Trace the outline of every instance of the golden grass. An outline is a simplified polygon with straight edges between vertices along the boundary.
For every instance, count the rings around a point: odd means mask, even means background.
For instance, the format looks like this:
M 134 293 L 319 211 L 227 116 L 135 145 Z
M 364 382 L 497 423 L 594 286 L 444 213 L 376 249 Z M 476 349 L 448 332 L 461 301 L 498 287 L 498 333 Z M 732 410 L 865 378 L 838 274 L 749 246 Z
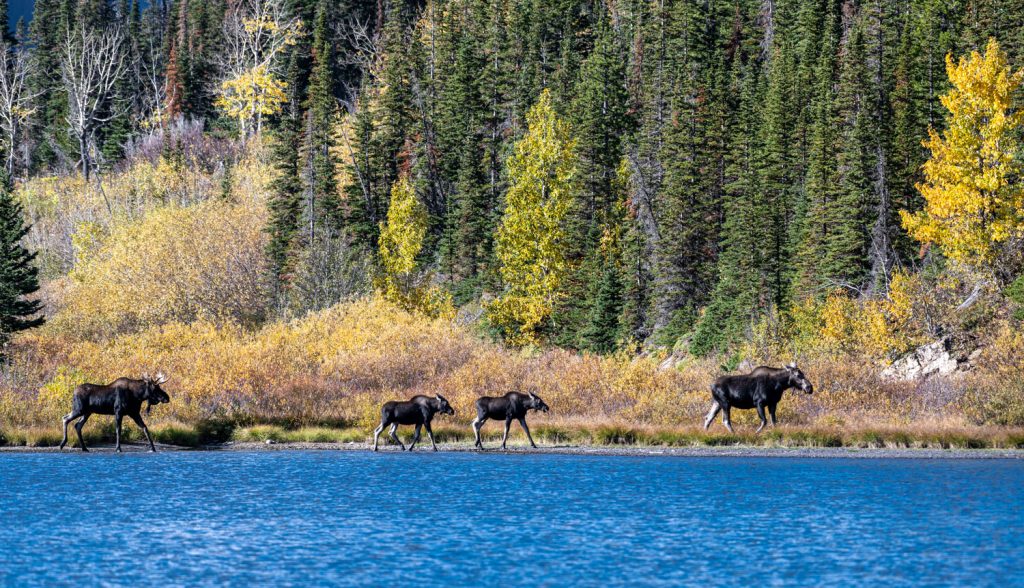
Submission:
M 530 416 L 539 435 L 553 440 L 578 438 L 577 430 L 589 431 L 591 442 L 604 443 L 620 438 L 661 438 L 698 439 L 700 443 L 720 443 L 720 438 L 688 428 L 700 425 L 710 405 L 709 385 L 721 371 L 714 361 L 691 359 L 677 369 L 659 369 L 660 357 L 600 356 L 559 350 L 516 350 L 482 339 L 450 321 L 409 314 L 376 297 L 348 302 L 295 320 L 274 322 L 256 330 L 204 321 L 160 325 L 97 342 L 73 339 L 53 325 L 20 335 L 11 346 L 12 362 L 0 374 L 0 430 L 57 430 L 61 415 L 69 410 L 72 391 L 81 382 L 106 382 L 122 376 L 162 370 L 170 375 L 171 404 L 158 406 L 147 419 L 168 438 L 188 438 L 186 427 L 231 422 L 231 432 L 204 432 L 202 438 L 225 438 L 248 426 L 271 424 L 288 431 L 342 425 L 369 432 L 378 423 L 381 403 L 418 394 L 445 394 L 457 411 L 457 416 L 439 418 L 438 427 L 468 432 L 476 397 L 526 389 L 536 390 L 553 409 L 549 415 Z M 1022 425 L 1024 365 L 1019 358 L 1021 337 L 1009 330 L 981 357 L 999 369 L 983 367 L 959 378 L 920 383 L 883 381 L 878 365 L 851 357 L 810 357 L 801 366 L 816 386 L 813 397 L 789 391 L 780 403 L 777 415 L 790 432 L 779 443 L 826 443 L 839 433 L 843 445 L 901 443 L 896 430 L 915 436 L 922 431 L 972 431 L 974 425 L 989 423 L 1010 427 Z M 734 411 L 733 420 L 739 430 L 751 430 L 757 423 L 755 411 Z M 335 433 L 309 431 L 306 437 L 335 439 Z
M 708 431 L 694 427 L 656 427 L 646 426 L 559 424 L 535 424 L 531 429 L 534 438 L 540 446 L 707 447 L 823 448 L 954 449 L 1024 449 L 1024 429 L 993 427 L 951 427 L 871 428 L 779 427 L 757 434 L 751 429 L 738 429 L 734 434 L 721 429 Z M 220 440 L 237 442 L 314 443 L 372 444 L 372 432 L 366 429 L 349 427 L 289 427 L 265 424 L 233 427 L 229 423 L 230 433 L 223 439 L 208 438 L 203 425 L 170 424 L 152 427 L 153 439 L 159 443 L 184 447 L 201 447 Z M 60 443 L 60 430 L 29 427 L 0 429 L 0 446 L 54 447 Z M 472 445 L 473 437 L 470 427 L 436 426 L 434 431 L 437 444 Z M 112 426 L 107 424 L 99 427 L 87 428 L 84 434 L 88 445 L 113 442 Z M 482 433 L 484 445 L 491 448 L 500 443 L 501 427 L 493 425 Z M 508 439 L 511 446 L 527 445 L 526 437 L 515 424 Z M 127 442 L 139 442 L 144 439 L 138 430 L 127 426 L 122 437 Z M 411 426 L 399 429 L 399 436 L 406 445 L 413 439 Z M 69 445 L 77 449 L 77 443 L 72 430 Z M 424 431 L 420 446 L 430 446 Z M 381 435 L 381 444 L 387 444 L 386 435 Z

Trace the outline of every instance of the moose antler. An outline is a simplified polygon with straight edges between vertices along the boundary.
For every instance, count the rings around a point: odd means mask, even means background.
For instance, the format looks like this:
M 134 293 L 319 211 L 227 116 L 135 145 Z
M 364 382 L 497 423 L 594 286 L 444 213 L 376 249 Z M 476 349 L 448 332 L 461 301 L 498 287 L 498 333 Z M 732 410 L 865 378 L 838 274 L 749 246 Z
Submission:
M 164 375 L 162 371 L 161 371 L 157 373 L 155 383 L 157 384 L 161 384 L 165 383 L 168 379 L 168 377 Z

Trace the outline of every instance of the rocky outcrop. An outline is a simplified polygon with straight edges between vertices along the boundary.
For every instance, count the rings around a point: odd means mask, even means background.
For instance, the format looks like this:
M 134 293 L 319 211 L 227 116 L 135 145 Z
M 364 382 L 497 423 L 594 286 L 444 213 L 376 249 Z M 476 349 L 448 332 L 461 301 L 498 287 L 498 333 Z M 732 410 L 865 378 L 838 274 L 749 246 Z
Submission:
M 948 376 L 969 368 L 970 364 L 967 358 L 961 358 L 951 351 L 948 339 L 942 339 L 920 347 L 894 362 L 881 373 L 882 378 L 907 381 L 926 379 L 933 376 Z

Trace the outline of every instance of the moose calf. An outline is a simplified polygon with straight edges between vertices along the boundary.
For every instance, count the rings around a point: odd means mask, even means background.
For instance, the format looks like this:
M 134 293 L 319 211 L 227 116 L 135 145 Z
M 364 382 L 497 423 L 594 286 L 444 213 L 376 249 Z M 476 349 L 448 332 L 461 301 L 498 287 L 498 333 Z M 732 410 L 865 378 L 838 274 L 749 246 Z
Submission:
M 75 427 L 82 452 L 88 451 L 82 436 L 82 429 L 91 414 L 114 415 L 116 425 L 116 451 L 121 453 L 122 420 L 124 416 L 130 417 L 143 431 L 152 451 L 156 451 L 146 425 L 142 419 L 140 412 L 143 402 L 147 402 L 147 414 L 154 405 L 170 402 L 170 398 L 161 386 L 168 380 L 162 373 L 158 373 L 155 379 L 145 374 L 141 380 L 120 378 L 108 385 L 82 384 L 75 388 L 72 401 L 72 411 L 62 418 L 63 430 L 63 438 L 59 448 L 63 449 L 67 442 L 68 424 L 73 420 L 80 417 Z
M 720 410 L 723 414 L 723 424 L 731 432 L 730 412 L 731 408 L 745 409 L 756 408 L 761 422 L 756 432 L 760 432 L 766 424 L 765 408 L 767 408 L 772 420 L 772 426 L 776 425 L 776 407 L 784 391 L 790 388 L 798 388 L 807 394 L 812 394 L 814 388 L 794 362 L 780 369 L 762 366 L 745 375 L 722 376 L 715 380 L 711 388 L 713 403 L 704 421 L 705 431 L 709 428 L 710 424 Z
M 415 396 L 408 401 L 389 401 L 382 406 L 382 416 L 380 425 L 374 430 L 374 441 L 373 450 L 378 451 L 378 437 L 384 429 L 390 424 L 389 437 L 404 450 L 406 449 L 396 434 L 397 425 L 415 425 L 415 431 L 413 440 L 409 448 L 411 452 L 420 439 L 421 427 L 425 427 L 434 451 L 438 451 L 432 434 L 431 421 L 436 413 L 455 415 L 455 411 L 444 397 L 439 394 L 434 398 L 421 395 Z
M 504 433 L 501 448 L 505 449 L 510 426 L 513 419 L 517 419 L 527 436 L 532 447 L 536 448 L 525 419 L 527 413 L 530 409 L 548 412 L 549 408 L 539 396 L 532 392 L 525 394 L 512 391 L 501 397 L 481 397 L 476 402 L 477 416 L 472 423 L 475 436 L 475 446 L 483 450 L 480 434 L 480 430 L 487 419 L 504 420 Z

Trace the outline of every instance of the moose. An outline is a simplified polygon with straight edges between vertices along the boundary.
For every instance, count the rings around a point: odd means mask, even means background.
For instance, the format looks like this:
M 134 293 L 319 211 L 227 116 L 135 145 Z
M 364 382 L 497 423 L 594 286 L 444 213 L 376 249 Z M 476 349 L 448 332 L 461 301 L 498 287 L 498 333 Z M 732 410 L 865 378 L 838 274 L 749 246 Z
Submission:
M 477 416 L 472 423 L 475 436 L 475 447 L 483 449 L 480 433 L 481 428 L 487 419 L 504 420 L 504 434 L 502 440 L 501 449 L 505 449 L 511 423 L 513 419 L 518 420 L 532 447 L 537 448 L 531 435 L 525 419 L 527 412 L 532 409 L 549 413 L 549 408 L 540 397 L 531 391 L 526 394 L 513 391 L 501 397 L 481 397 L 476 402 Z
M 374 431 L 374 441 L 373 450 L 378 451 L 378 439 L 384 428 L 390 425 L 388 436 L 404 450 L 407 449 L 396 434 L 397 426 L 402 425 L 415 425 L 414 439 L 407 450 L 412 451 L 421 436 L 421 427 L 425 428 L 434 451 L 438 450 L 432 433 L 431 424 L 434 415 L 438 413 L 450 415 L 456 415 L 455 411 L 442 395 L 438 394 L 433 398 L 422 395 L 417 395 L 407 401 L 388 401 L 382 407 L 382 412 L 381 422 Z
M 121 453 L 122 418 L 127 415 L 141 428 L 152 451 L 157 451 L 140 412 L 143 402 L 147 402 L 147 415 L 151 410 L 153 405 L 170 402 L 170 396 L 161 388 L 168 378 L 160 373 L 154 378 L 145 373 L 142 379 L 120 378 L 107 385 L 100 385 L 85 383 L 75 387 L 72 402 L 72 411 L 63 417 L 63 438 L 60 444 L 60 450 L 66 445 L 68 436 L 68 423 L 77 418 L 81 419 L 74 425 L 82 452 L 88 451 L 82 435 L 82 429 L 92 414 L 111 415 L 115 417 L 116 443 L 115 450 Z
M 813 393 L 813 387 L 794 361 L 783 368 L 759 367 L 746 375 L 721 376 L 711 386 L 713 401 L 711 408 L 704 421 L 705 431 L 709 428 L 711 423 L 720 410 L 723 414 L 723 424 L 730 432 L 734 432 L 730 420 L 730 412 L 731 408 L 744 409 L 756 408 L 761 423 L 756 432 L 760 432 L 767 423 L 765 412 L 766 407 L 774 427 L 777 423 L 776 408 L 784 391 L 791 388 L 797 388 L 809 395 Z

